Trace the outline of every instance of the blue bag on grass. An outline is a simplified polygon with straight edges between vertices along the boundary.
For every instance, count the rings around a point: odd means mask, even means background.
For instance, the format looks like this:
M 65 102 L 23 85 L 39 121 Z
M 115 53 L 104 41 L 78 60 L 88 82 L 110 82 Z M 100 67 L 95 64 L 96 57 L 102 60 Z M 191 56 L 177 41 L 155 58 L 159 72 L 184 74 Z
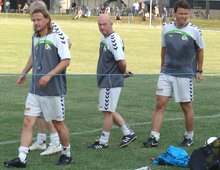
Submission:
M 190 158 L 185 150 L 184 150 L 180 148 L 176 148 L 171 145 L 170 145 L 166 152 L 165 152 L 161 155 L 157 157 L 157 159 L 153 161 L 153 164 L 158 164 L 158 162 L 162 161 L 166 163 L 165 165 L 169 165 L 171 164 L 175 166 L 182 167 L 188 167 L 188 163 Z

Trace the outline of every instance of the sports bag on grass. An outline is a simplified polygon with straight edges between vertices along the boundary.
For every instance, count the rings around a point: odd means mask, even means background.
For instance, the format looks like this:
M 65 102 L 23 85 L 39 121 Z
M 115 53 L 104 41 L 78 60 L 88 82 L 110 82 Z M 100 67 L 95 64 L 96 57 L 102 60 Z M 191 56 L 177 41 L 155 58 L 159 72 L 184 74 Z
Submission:
M 217 139 L 210 144 L 204 147 L 194 150 L 191 156 L 189 161 L 188 166 L 190 169 L 191 170 L 220 170 L 220 138 L 218 139 Z

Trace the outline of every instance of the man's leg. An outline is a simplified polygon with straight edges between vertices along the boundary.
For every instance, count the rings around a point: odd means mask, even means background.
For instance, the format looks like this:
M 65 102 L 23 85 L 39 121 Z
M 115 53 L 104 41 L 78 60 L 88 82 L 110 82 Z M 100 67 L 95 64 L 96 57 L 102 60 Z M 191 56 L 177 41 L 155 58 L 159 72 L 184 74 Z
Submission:
M 181 146 L 184 147 L 193 145 L 193 141 L 194 129 L 194 111 L 193 113 L 191 102 L 180 102 L 180 105 L 184 113 L 185 121 L 185 130 L 184 139 L 182 143 L 177 146 Z
M 180 105 L 184 113 L 185 121 L 185 125 L 186 131 L 190 132 L 193 131 L 194 127 L 194 111 L 193 113 L 191 102 L 180 102 Z
M 26 115 L 23 122 L 23 128 L 21 138 L 21 146 L 25 147 L 29 147 L 32 141 L 33 137 L 33 128 L 37 119 L 37 117 L 32 116 L 28 116 Z
M 116 112 L 111 113 L 113 114 L 113 121 L 116 125 L 120 127 L 121 131 L 122 131 L 124 136 L 123 135 L 122 141 L 118 147 L 120 148 L 125 147 L 133 141 L 137 139 L 137 137 L 135 133 L 133 131 L 129 126 L 130 125 L 126 124 L 124 120 L 121 116 L 121 115 Z
M 46 121 L 46 125 L 49 131 L 50 135 L 50 140 L 52 145 L 59 146 L 60 142 L 58 133 L 55 127 L 54 128 L 54 123 L 53 125 L 52 121 L 48 121 L 47 123 Z
M 31 116 L 25 116 L 25 118 L 23 124 L 23 128 L 21 137 L 21 141 L 20 145 L 21 147 L 19 149 L 19 157 L 21 161 L 22 162 L 26 160 L 26 157 L 28 153 L 27 154 L 27 150 L 29 150 L 29 146 L 30 146 L 33 139 L 33 129 L 37 119 L 37 117 Z
M 25 168 L 26 166 L 26 159 L 27 155 L 29 152 L 29 147 L 32 141 L 33 137 L 33 130 L 37 117 L 32 116 L 28 116 L 26 115 L 23 122 L 23 126 L 21 138 L 21 141 L 19 149 L 19 156 L 16 158 L 10 161 L 6 161 L 3 163 L 7 166 L 12 167 L 20 167 Z
M 60 140 L 62 145 L 62 153 L 59 160 L 56 165 L 64 165 L 70 163 L 71 159 L 72 159 L 70 151 L 69 134 L 69 132 L 63 121 L 57 121 L 53 120 L 52 123 L 53 121 L 54 126 L 56 129 L 59 135 Z
M 103 129 L 102 134 L 99 140 L 100 143 L 104 145 L 107 144 L 108 146 L 108 143 L 110 132 L 113 122 L 113 117 L 112 112 L 107 111 L 103 111 L 103 118 L 104 116 L 103 121 Z
M 112 112 L 106 111 L 102 111 L 103 113 L 103 129 L 100 139 L 95 141 L 95 143 L 91 145 L 87 146 L 87 148 L 99 149 L 103 148 L 107 148 L 108 146 L 108 142 L 110 134 L 110 131 L 112 126 L 113 120 L 113 116 Z
M 103 124 L 103 131 L 110 132 L 112 125 L 113 121 L 113 117 L 112 112 L 104 111 L 103 112 L 103 117 L 104 115 Z
M 46 124 L 44 119 L 39 117 L 37 119 L 37 128 L 38 130 L 37 141 L 33 143 L 30 147 L 30 150 L 45 150 L 46 148 Z
M 160 131 L 163 123 L 164 111 L 167 105 L 169 98 L 170 97 L 157 95 L 156 98 L 157 98 L 157 102 L 155 110 L 153 116 L 152 123 L 152 127 L 151 136 L 148 141 L 143 143 L 145 147 L 151 147 L 158 146 L 158 141 L 160 137 Z
M 56 129 L 59 135 L 61 144 L 63 144 L 61 145 L 65 147 L 69 146 L 69 132 L 63 121 L 53 121 L 54 126 Z
M 40 154 L 40 155 L 45 156 L 51 155 L 57 153 L 61 152 L 62 151 L 62 147 L 61 147 L 58 133 L 52 122 L 53 121 L 48 121 L 46 122 L 41 122 L 44 123 L 46 125 L 49 131 L 50 135 L 50 142 L 49 146 L 45 151 Z

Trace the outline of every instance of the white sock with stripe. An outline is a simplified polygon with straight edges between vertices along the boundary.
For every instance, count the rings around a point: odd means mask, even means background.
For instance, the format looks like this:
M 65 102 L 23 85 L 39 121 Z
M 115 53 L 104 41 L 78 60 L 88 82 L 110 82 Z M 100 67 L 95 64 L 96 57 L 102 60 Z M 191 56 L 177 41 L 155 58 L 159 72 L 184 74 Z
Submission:
M 99 140 L 102 144 L 104 144 L 108 143 L 109 138 L 110 134 L 110 132 L 108 132 L 102 131 L 102 134 Z

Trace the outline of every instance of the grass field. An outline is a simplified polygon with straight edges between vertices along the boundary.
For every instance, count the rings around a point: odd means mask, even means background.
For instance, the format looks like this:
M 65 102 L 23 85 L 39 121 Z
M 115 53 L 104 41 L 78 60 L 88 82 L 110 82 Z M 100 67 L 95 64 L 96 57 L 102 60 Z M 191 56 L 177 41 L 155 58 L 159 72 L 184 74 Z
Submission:
M 114 30 L 122 37 L 125 45 L 125 53 L 127 61 L 128 69 L 134 73 L 134 77 L 125 80 L 125 86 L 122 91 L 118 105 L 117 110 L 124 118 L 138 136 L 137 140 L 126 148 L 122 149 L 117 148 L 121 141 L 122 135 L 121 130 L 114 125 L 112 129 L 109 142 L 109 148 L 105 150 L 90 150 L 85 147 L 100 137 L 102 126 L 102 113 L 97 111 L 98 92 L 95 75 L 97 64 L 99 48 L 99 43 L 101 35 L 96 22 L 75 22 L 71 20 L 55 20 L 69 37 L 73 44 L 70 51 L 72 56 L 71 64 L 68 69 L 68 93 L 66 97 L 66 116 L 65 123 L 70 132 L 70 137 L 71 149 L 73 160 L 71 164 L 66 166 L 60 167 L 54 166 L 60 154 L 47 157 L 40 156 L 41 151 L 33 151 L 28 155 L 27 168 L 35 170 L 42 169 L 48 170 L 73 169 L 81 170 L 84 169 L 98 170 L 105 169 L 119 169 L 123 170 L 139 168 L 145 166 L 150 166 L 152 170 L 180 170 L 186 168 L 174 167 L 159 167 L 147 159 L 151 157 L 156 157 L 162 154 L 171 145 L 176 147 L 183 140 L 184 128 L 184 117 L 178 104 L 174 103 L 171 98 L 166 109 L 159 147 L 148 149 L 143 147 L 142 143 L 148 139 L 150 134 L 152 116 L 155 105 L 155 92 L 158 75 L 160 68 L 160 46 L 161 28 L 150 28 L 145 25 L 136 24 L 113 26 Z M 18 155 L 19 142 L 22 128 L 24 105 L 27 95 L 31 78 L 31 74 L 27 79 L 25 87 L 20 88 L 16 86 L 18 75 L 24 67 L 30 54 L 31 38 L 33 30 L 31 21 L 27 18 L 9 18 L 6 20 L 2 17 L 0 20 L 1 39 L 0 44 L 1 73 L 0 82 L 0 92 L 1 96 L 0 103 L 0 130 L 0 162 L 14 158 Z M 219 137 L 219 123 L 220 119 L 219 108 L 219 90 L 220 78 L 218 73 L 220 64 L 219 53 L 219 42 L 220 36 L 219 31 L 207 30 L 202 30 L 205 43 L 204 80 L 199 84 L 194 81 L 194 98 L 193 107 L 195 114 L 195 127 L 194 146 L 185 149 L 189 155 L 196 149 L 203 146 L 204 141 L 211 136 L 215 136 Z M 34 136 L 38 133 L 35 127 Z M 8 169 L 1 165 L 0 169 Z

